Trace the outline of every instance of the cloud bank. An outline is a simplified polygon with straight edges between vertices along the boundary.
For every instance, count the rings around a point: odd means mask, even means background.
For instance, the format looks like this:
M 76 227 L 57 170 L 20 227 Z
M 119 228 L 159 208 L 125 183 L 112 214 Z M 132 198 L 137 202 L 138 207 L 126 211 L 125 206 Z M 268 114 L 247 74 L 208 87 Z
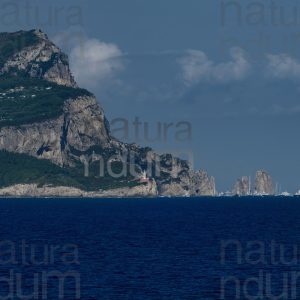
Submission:
M 272 78 L 283 79 L 300 79 L 300 62 L 286 54 L 271 54 L 267 55 L 267 75 Z
M 72 49 L 70 53 L 70 62 L 73 74 L 76 80 L 81 86 L 91 88 L 99 86 L 102 82 L 113 79 L 115 75 L 124 69 L 123 56 L 124 55 L 117 45 L 109 43 L 102 42 L 96 39 L 87 39 Z
M 210 60 L 204 52 L 197 50 L 188 50 L 186 55 L 178 60 L 179 66 L 180 64 L 183 79 L 186 85 L 188 86 L 202 82 L 223 83 L 240 80 L 245 78 L 248 73 L 250 69 L 250 65 L 246 58 L 243 50 L 239 48 L 231 48 L 230 53 L 232 60 L 224 63 L 216 63 Z

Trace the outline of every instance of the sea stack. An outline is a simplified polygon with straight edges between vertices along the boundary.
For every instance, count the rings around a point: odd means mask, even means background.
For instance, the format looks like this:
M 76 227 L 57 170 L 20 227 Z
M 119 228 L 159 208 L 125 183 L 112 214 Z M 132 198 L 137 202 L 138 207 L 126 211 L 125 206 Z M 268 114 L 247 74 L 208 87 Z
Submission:
M 266 171 L 260 170 L 256 172 L 255 189 L 255 194 L 260 195 L 272 195 L 274 194 L 274 190 L 271 177 Z
M 232 193 L 234 195 L 242 196 L 246 196 L 250 194 L 250 182 L 249 177 L 245 176 L 241 177 L 243 178 L 237 180 L 234 186 Z
M 199 196 L 215 196 L 216 194 L 216 187 L 215 178 L 211 176 L 209 176 L 207 172 L 203 170 L 199 170 L 201 171 L 195 172 L 194 179 L 195 183 L 191 185 L 196 187 L 196 188 L 194 192 L 194 195 Z

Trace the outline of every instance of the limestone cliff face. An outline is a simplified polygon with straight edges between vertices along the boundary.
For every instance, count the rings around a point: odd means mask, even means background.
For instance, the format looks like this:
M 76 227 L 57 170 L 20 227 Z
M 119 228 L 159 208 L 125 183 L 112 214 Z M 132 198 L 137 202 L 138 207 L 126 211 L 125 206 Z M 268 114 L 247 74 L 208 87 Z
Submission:
M 192 180 L 194 188 L 193 194 L 195 195 L 206 196 L 215 196 L 216 194 L 216 190 L 215 179 L 214 177 L 210 177 L 204 170 L 196 172 L 193 177 L 192 175 Z
M 68 99 L 64 102 L 61 114 L 57 117 L 39 122 L 21 125 L 0 127 L 0 150 L 5 150 L 16 153 L 20 153 L 43 159 L 49 160 L 55 164 L 64 167 L 74 167 L 78 162 L 83 163 L 93 159 L 98 155 L 103 155 L 107 161 L 116 160 L 124 161 L 133 167 L 135 173 L 133 177 L 139 177 L 143 170 L 147 170 L 148 176 L 154 179 L 151 188 L 142 186 L 129 189 L 117 190 L 117 194 L 106 192 L 106 196 L 115 195 L 155 195 L 157 191 L 162 195 L 181 196 L 215 195 L 215 183 L 214 178 L 208 176 L 204 171 L 196 172 L 192 171 L 188 163 L 170 154 L 159 155 L 149 148 L 142 148 L 136 145 L 123 143 L 110 136 L 109 125 L 101 108 L 92 94 Z M 31 44 L 25 43 L 25 47 L 19 47 L 0 67 L 0 75 L 22 76 L 45 80 L 60 85 L 78 89 L 70 70 L 67 56 L 49 40 L 47 36 L 39 30 L 14 33 L 12 39 L 19 38 L 24 34 L 35 41 Z M 16 194 L 49 195 L 53 194 L 68 195 L 62 186 L 55 190 L 48 187 L 43 190 L 31 185 L 18 185 L 10 189 L 2 190 L 3 194 L 13 195 L 12 189 L 20 189 Z M 83 194 L 83 191 L 74 191 L 74 195 Z
M 62 115 L 55 119 L 43 122 L 13 127 L 15 126 L 0 128 L 0 150 L 6 150 L 11 152 L 27 154 L 38 158 L 49 159 L 54 163 L 61 166 L 72 165 L 72 150 L 80 151 L 84 152 L 94 146 L 100 146 L 105 148 L 109 143 L 109 136 L 105 118 L 103 111 L 99 106 L 94 97 L 81 97 L 66 101 L 64 107 Z
M 46 34 L 38 30 L 29 32 L 35 37 L 37 42 L 30 46 L 26 46 L 7 60 L 2 68 L 0 68 L 0 75 L 7 74 L 7 73 L 14 74 L 16 70 L 24 72 L 31 77 L 36 78 L 42 78 L 61 85 L 72 87 L 76 87 L 77 85 L 70 71 L 68 57 L 55 45 L 49 40 Z M 20 39 L 20 43 L 23 43 L 22 39 Z M 23 32 L 18 33 L 22 36 Z
M 259 170 L 261 171 L 257 171 L 256 175 L 255 186 L 255 194 L 262 195 L 273 195 L 274 193 L 273 185 L 271 176 L 265 171 Z
M 250 193 L 250 182 L 248 177 L 244 176 L 240 179 L 238 179 L 234 186 L 232 193 L 233 195 L 244 196 L 249 195 Z
M 199 171 L 197 172 L 189 171 L 184 175 L 182 175 L 175 179 L 173 179 L 173 182 L 167 183 L 161 183 L 159 186 L 159 191 L 161 195 L 184 196 L 216 196 L 216 190 L 215 181 L 214 177 L 209 177 L 205 171 Z

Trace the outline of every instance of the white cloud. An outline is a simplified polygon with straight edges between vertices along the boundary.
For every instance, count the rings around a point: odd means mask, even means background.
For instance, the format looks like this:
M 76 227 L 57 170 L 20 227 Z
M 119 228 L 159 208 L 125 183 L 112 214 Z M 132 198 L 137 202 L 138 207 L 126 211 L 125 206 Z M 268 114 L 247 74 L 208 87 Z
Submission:
M 182 75 L 185 82 L 188 85 L 196 84 L 203 81 L 206 81 L 218 83 L 225 83 L 230 81 L 234 81 L 243 79 L 248 73 L 250 69 L 250 65 L 246 58 L 242 49 L 238 48 L 233 48 L 229 51 L 232 58 L 232 61 L 221 63 L 216 63 L 210 60 L 204 52 L 197 50 L 188 50 L 186 55 L 182 58 L 178 60 L 178 62 L 182 70 Z
M 123 55 L 122 51 L 114 44 L 102 42 L 96 39 L 88 39 L 73 48 L 70 53 L 70 63 L 73 75 L 80 86 L 88 88 L 92 88 L 98 86 L 103 81 L 112 79 L 116 74 L 124 69 L 124 65 L 122 57 Z
M 59 32 L 51 38 L 52 41 L 64 51 L 68 53 L 75 47 L 83 43 L 87 40 L 87 36 L 83 28 L 77 27 L 69 27 L 68 29 Z
M 286 54 L 278 54 L 274 55 L 270 54 L 266 56 L 268 61 L 267 66 L 267 75 L 270 77 L 282 79 L 288 78 L 293 79 L 300 79 L 300 62 Z

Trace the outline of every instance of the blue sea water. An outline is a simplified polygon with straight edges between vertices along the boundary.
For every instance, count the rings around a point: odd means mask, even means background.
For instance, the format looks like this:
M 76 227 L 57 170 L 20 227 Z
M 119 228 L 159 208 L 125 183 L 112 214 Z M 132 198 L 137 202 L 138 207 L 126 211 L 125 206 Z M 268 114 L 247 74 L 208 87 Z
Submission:
M 105 299 L 109 300 L 142 299 L 199 300 L 214 299 L 300 299 L 300 243 L 300 199 L 296 198 L 184 198 L 170 199 L 166 198 L 148 199 L 0 199 L 0 299 L 55 299 L 59 299 L 59 286 L 62 286 L 61 299 Z M 63 284 L 58 280 L 65 277 Z

